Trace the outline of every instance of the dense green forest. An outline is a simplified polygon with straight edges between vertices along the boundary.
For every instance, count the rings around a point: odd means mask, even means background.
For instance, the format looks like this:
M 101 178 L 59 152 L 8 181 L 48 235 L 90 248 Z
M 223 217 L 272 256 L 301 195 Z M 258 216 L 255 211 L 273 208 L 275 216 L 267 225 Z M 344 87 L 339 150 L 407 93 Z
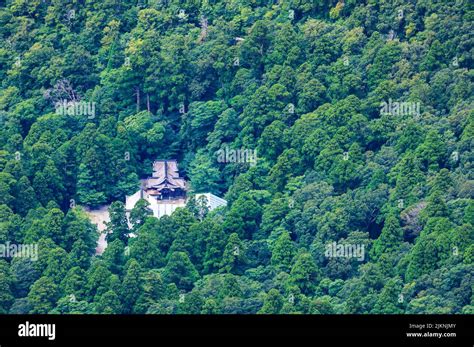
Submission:
M 290 0 L 2 0 L 0 8 L 0 245 L 38 245 L 38 257 L 0 257 L 0 313 L 301 314 L 474 313 L 474 161 L 473 54 L 474 12 L 469 1 L 421 0 Z M 130 215 L 131 229 L 126 222 L 124 196 L 135 192 L 157 158 L 175 158 L 194 192 L 210 192 L 227 199 L 227 207 L 209 211 L 197 198 L 170 216 L 151 218 L 145 203 L 138 203 Z M 84 210 L 110 204 L 108 246 L 102 256 L 95 255 L 98 232 Z M 258 155 L 255 161 L 218 159 L 218 150 L 249 150 Z M 328 244 L 335 249 L 357 247 L 357 256 L 328 252 Z M 67 106 L 83 104 L 81 111 Z

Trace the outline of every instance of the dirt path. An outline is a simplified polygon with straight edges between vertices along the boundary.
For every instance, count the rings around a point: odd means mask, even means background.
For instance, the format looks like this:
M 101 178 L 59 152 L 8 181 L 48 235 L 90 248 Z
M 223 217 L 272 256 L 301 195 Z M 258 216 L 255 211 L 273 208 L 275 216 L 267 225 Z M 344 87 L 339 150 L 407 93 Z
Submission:
M 104 251 L 107 246 L 107 243 L 105 239 L 106 235 L 105 231 L 106 227 L 105 223 L 110 221 L 110 218 L 108 210 L 109 205 L 105 205 L 97 209 L 92 210 L 88 208 L 84 208 L 92 223 L 96 225 L 100 234 L 97 244 L 96 251 L 96 255 L 101 255 Z

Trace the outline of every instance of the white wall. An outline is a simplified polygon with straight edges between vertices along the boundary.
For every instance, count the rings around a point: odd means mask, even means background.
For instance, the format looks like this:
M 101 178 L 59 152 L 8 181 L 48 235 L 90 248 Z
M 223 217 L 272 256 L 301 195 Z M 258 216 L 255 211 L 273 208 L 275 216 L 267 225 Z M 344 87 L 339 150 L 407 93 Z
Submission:
M 179 207 L 185 207 L 187 201 L 183 200 L 168 202 L 164 200 L 157 201 L 154 197 L 150 196 L 143 192 L 143 198 L 149 202 L 150 208 L 153 212 L 153 217 L 159 218 L 165 215 L 170 215 Z M 196 194 L 196 199 L 204 195 L 207 199 L 209 208 L 212 210 L 218 207 L 225 206 L 227 205 L 227 201 L 214 195 L 210 193 L 203 193 L 201 194 Z M 125 202 L 126 210 L 128 211 L 132 210 L 136 203 L 137 203 L 141 196 L 140 190 L 130 196 L 126 196 L 126 204 Z

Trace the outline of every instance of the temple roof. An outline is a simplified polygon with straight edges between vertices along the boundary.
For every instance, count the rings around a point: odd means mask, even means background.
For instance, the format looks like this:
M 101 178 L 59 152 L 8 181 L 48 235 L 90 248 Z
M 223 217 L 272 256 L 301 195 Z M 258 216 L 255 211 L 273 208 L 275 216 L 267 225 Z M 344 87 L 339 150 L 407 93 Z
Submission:
M 146 189 L 161 191 L 163 189 L 167 189 L 174 190 L 179 189 L 186 190 L 186 183 L 183 178 L 179 177 L 179 173 L 176 160 L 158 160 L 153 163 L 153 170 L 152 177 L 149 177 L 146 182 Z

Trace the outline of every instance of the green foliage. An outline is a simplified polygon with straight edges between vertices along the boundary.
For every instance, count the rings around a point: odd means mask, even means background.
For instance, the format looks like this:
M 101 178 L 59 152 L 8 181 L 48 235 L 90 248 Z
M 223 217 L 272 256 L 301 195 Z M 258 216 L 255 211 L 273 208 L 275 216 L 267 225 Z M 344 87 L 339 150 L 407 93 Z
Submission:
M 0 313 L 113 314 L 130 313 L 171 314 L 314 314 L 473 313 L 474 209 L 473 145 L 474 127 L 472 64 L 472 9 L 464 2 L 427 1 L 403 4 L 404 20 L 393 22 L 401 2 L 297 1 L 291 3 L 292 19 L 286 2 L 252 1 L 172 1 L 165 7 L 157 1 L 126 1 L 116 5 L 97 0 L 67 4 L 57 1 L 7 1 L 0 9 L 0 244 L 37 244 L 38 259 L 2 256 L 0 263 Z M 209 192 L 226 198 L 227 207 L 211 211 L 203 199 L 189 198 L 187 206 L 159 219 L 151 217 L 146 200 L 140 200 L 131 211 L 125 211 L 125 196 L 135 193 L 156 159 L 176 158 L 192 193 Z M 90 220 L 91 209 L 108 207 L 110 221 L 106 227 L 107 250 L 97 255 L 98 230 Z M 335 243 L 344 247 L 363 246 L 364 256 L 326 255 L 326 247 Z M 57 101 L 90 103 L 94 113 L 58 112 Z M 256 158 L 234 157 L 223 162 L 217 152 L 224 149 L 250 151 Z M 179 9 L 185 9 L 185 18 L 178 18 Z M 73 20 L 64 14 L 74 8 Z
M 283 305 L 283 300 L 284 300 L 281 294 L 275 289 L 271 289 L 266 296 L 264 301 L 263 306 L 259 312 L 257 313 L 264 314 L 278 314 L 280 311 Z
M 28 295 L 28 300 L 31 306 L 31 313 L 41 314 L 45 314 L 49 312 L 54 308 L 58 293 L 58 287 L 50 278 L 46 277 L 40 277 L 32 286 L 30 291 Z
M 124 306 L 124 313 L 130 313 L 133 307 L 140 296 L 143 290 L 142 285 L 142 279 L 141 268 L 139 264 L 135 259 L 131 259 L 127 264 L 127 269 L 125 273 L 124 278 L 122 282 L 121 301 Z
M 145 222 L 147 217 L 153 214 L 152 213 L 152 212 L 149 208 L 149 202 L 143 199 L 140 199 L 135 205 L 130 214 L 129 220 L 135 230 L 138 230 Z
M 126 243 L 128 237 L 129 231 L 127 219 L 126 215 L 125 206 L 122 202 L 118 201 L 112 203 L 109 208 L 110 222 L 107 223 L 107 233 L 106 240 L 109 242 L 116 240 L 119 240 Z
M 400 226 L 398 219 L 395 215 L 391 214 L 386 219 L 381 233 L 377 240 L 375 240 L 373 248 L 373 256 L 376 258 L 380 258 L 384 254 L 396 253 L 399 249 L 403 240 L 403 231 Z
M 288 232 L 283 232 L 273 245 L 271 263 L 276 267 L 284 271 L 289 272 L 289 270 L 296 252 L 296 248 L 293 243 Z
M 163 271 L 163 278 L 165 282 L 170 283 L 174 283 L 180 289 L 186 290 L 190 290 L 199 277 L 199 275 L 193 264 L 191 262 L 188 256 L 185 252 L 175 252 L 171 254 L 170 258 Z
M 302 253 L 297 256 L 295 263 L 291 269 L 289 280 L 289 284 L 297 286 L 303 294 L 310 294 L 314 291 L 316 283 L 320 275 L 318 269 L 315 264 L 310 253 Z

